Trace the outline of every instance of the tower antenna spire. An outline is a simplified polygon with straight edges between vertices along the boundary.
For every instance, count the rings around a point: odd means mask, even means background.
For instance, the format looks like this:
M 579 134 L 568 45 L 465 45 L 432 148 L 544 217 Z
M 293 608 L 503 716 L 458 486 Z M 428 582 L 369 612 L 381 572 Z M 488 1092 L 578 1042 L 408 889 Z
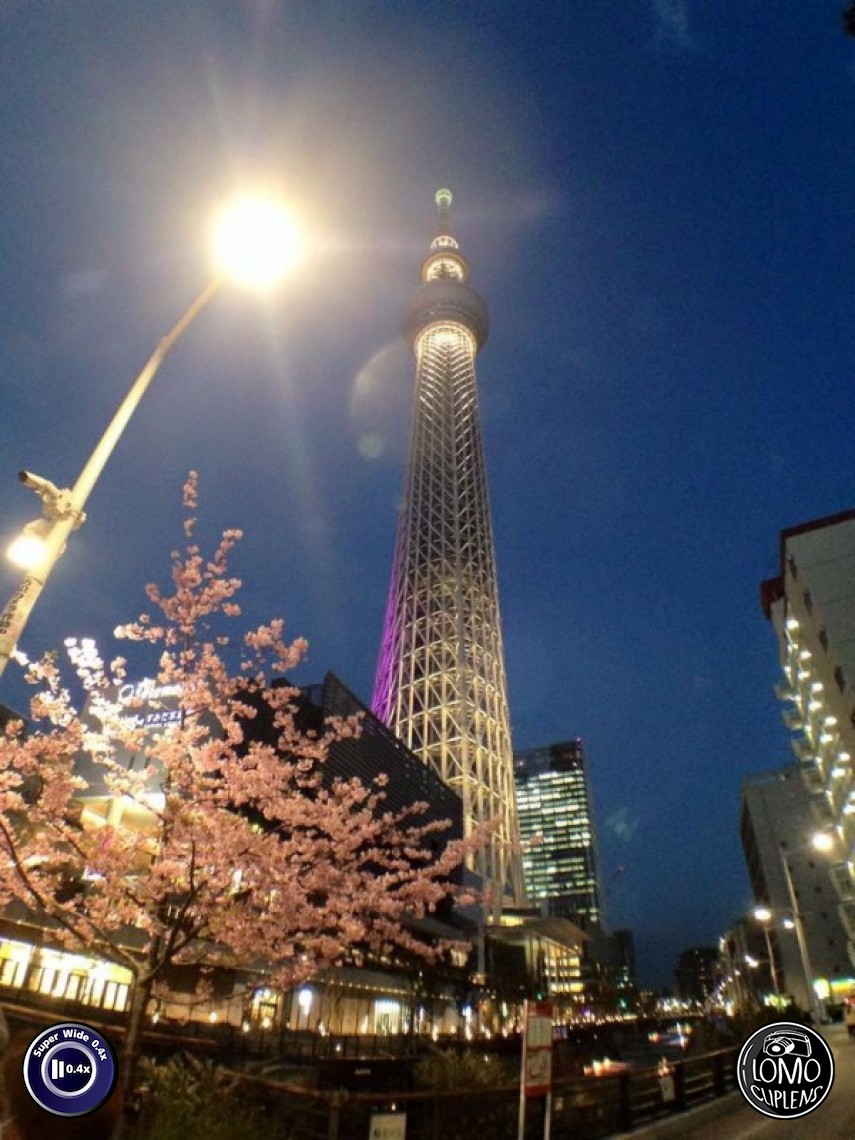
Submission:
M 447 188 L 441 188 L 436 191 L 435 199 L 437 207 L 437 217 L 439 229 L 439 233 L 450 233 L 451 218 L 450 213 L 450 209 L 453 198 L 451 190 Z

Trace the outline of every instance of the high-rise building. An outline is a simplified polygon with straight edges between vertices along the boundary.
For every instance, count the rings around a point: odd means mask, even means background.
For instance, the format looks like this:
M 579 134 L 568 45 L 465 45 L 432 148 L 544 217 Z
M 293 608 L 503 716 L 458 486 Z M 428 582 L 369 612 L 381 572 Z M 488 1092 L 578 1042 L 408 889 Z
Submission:
M 784 677 L 776 687 L 802 779 L 811 795 L 816 822 L 825 825 L 834 841 L 827 858 L 838 896 L 838 912 L 847 934 L 850 968 L 855 965 L 855 781 L 852 774 L 855 755 L 855 511 L 849 511 L 786 529 L 780 535 L 780 568 L 777 576 L 762 583 L 762 608 L 775 627 Z
M 752 945 L 758 947 L 766 936 L 764 957 L 771 957 L 770 982 L 784 994 L 790 994 L 803 1009 L 811 1009 L 816 1000 L 807 988 L 806 963 L 815 992 L 824 999 L 837 1000 L 850 989 L 852 968 L 847 955 L 847 939 L 838 914 L 838 904 L 828 862 L 810 843 L 810 835 L 816 831 L 817 819 L 809 793 L 801 779 L 797 764 L 748 777 L 742 787 L 741 838 L 755 902 L 772 912 L 764 933 L 755 919 Z M 798 912 L 805 943 L 801 947 L 792 914 L 794 906 Z
M 613 931 L 611 936 L 614 949 L 613 965 L 613 971 L 617 988 L 626 991 L 635 990 L 637 983 L 635 949 L 633 932 L 626 927 Z
M 689 948 L 679 954 L 675 970 L 675 978 L 677 993 L 681 1000 L 702 1003 L 713 993 L 715 985 L 715 977 L 719 951 L 714 947 L 702 947 Z
M 375 714 L 461 797 L 467 834 L 483 821 L 498 821 L 475 865 L 494 890 L 494 902 L 509 894 L 519 901 L 524 895 L 519 855 L 510 730 L 493 541 L 478 406 L 475 359 L 488 334 L 486 305 L 468 283 L 469 267 L 450 226 L 450 190 L 437 192 L 438 227 L 421 270 L 421 282 L 407 307 L 404 330 L 416 358 L 416 380 L 411 443 L 385 622 L 372 703 Z
M 595 833 L 586 763 L 582 741 L 577 739 L 514 753 L 514 769 L 526 891 L 530 901 L 542 903 L 548 914 L 570 918 L 585 929 L 602 923 L 601 895 Z

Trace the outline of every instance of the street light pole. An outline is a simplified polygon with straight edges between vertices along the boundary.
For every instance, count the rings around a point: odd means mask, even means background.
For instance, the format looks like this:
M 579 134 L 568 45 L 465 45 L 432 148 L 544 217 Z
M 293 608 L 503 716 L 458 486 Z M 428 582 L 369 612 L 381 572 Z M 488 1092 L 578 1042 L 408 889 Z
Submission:
M 769 929 L 769 923 L 773 916 L 772 911 L 767 907 L 763 905 L 754 908 L 753 917 L 761 924 L 764 934 L 772 984 L 776 996 L 780 996 L 781 991 L 777 971 Z
M 777 971 L 769 929 L 767 924 L 763 922 L 762 926 L 764 934 L 772 983 L 775 995 L 780 996 L 781 991 Z
M 802 968 L 807 989 L 807 998 L 810 1005 L 810 1011 L 820 1024 L 825 1023 L 826 1015 L 824 1004 L 817 994 L 813 984 L 812 971 L 802 918 L 798 905 L 791 870 L 784 851 L 781 847 L 779 853 L 786 883 L 796 936 L 800 954 Z
M 273 285 L 300 260 L 301 240 L 293 220 L 279 202 L 263 194 L 251 194 L 235 200 L 220 214 L 215 236 L 220 271 L 209 282 L 156 347 L 124 399 L 84 467 L 73 488 L 60 489 L 48 480 L 23 470 L 19 477 L 40 496 L 43 506 L 43 517 L 29 524 L 9 552 L 27 573 L 0 616 L 0 673 L 1 677 L 34 607 L 54 567 L 64 550 L 68 535 L 85 521 L 84 507 L 102 471 L 132 415 L 171 348 L 219 290 L 226 277 L 251 288 L 266 288 Z
M 162 338 L 132 385 L 83 468 L 73 488 L 60 490 L 46 480 L 21 472 L 20 479 L 35 489 L 43 501 L 46 514 L 51 524 L 45 537 L 43 554 L 36 565 L 30 569 L 0 615 L 0 677 L 3 672 L 36 603 L 56 563 L 63 553 L 69 534 L 85 521 L 84 507 L 101 473 L 132 415 L 164 360 L 178 339 L 219 290 L 225 278 L 218 274 L 205 287 L 185 311 L 170 331 Z

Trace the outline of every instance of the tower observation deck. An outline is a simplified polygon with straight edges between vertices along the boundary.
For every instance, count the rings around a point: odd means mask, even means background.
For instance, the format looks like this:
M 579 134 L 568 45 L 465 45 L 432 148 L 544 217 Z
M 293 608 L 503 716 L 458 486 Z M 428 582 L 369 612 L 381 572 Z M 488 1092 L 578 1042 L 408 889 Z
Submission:
M 493 540 L 478 408 L 475 357 L 488 335 L 486 304 L 468 283 L 469 268 L 450 227 L 451 192 L 437 191 L 438 227 L 421 270 L 421 282 L 405 311 L 404 331 L 415 356 L 416 370 L 412 434 L 385 621 L 372 704 L 374 713 L 461 797 L 467 834 L 481 822 L 495 821 L 495 828 L 472 864 L 493 891 L 494 904 L 510 894 L 518 902 L 524 898 L 515 798 L 513 764 Z

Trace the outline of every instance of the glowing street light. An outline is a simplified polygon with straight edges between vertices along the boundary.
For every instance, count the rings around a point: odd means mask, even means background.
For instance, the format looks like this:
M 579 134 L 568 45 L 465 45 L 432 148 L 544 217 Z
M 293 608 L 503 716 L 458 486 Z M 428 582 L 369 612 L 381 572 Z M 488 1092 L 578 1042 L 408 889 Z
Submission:
M 47 552 L 47 538 L 50 528 L 49 520 L 41 518 L 26 524 L 22 531 L 10 544 L 6 552 L 9 560 L 20 569 L 31 570 L 39 566 L 45 559 Z
M 768 907 L 760 906 L 753 909 L 753 916 L 761 925 L 764 935 L 771 978 L 775 995 L 779 996 L 781 992 L 772 943 L 769 928 L 769 924 L 773 918 L 773 913 Z
M 300 233 L 293 220 L 275 199 L 261 195 L 249 195 L 230 204 L 220 215 L 215 225 L 214 244 L 217 261 L 223 273 L 231 279 L 247 288 L 264 289 L 272 287 L 297 265 L 302 255 L 302 241 Z
M 821 831 L 814 834 L 811 838 L 811 845 L 817 852 L 827 853 L 831 852 L 836 846 L 836 841 L 834 836 L 828 831 Z
M 269 288 L 297 264 L 302 249 L 295 221 L 272 199 L 257 195 L 240 199 L 222 212 L 215 227 L 215 247 L 219 265 L 216 274 L 157 345 L 116 412 L 72 488 L 61 489 L 42 477 L 23 470 L 18 477 L 42 499 L 42 517 L 27 524 L 8 550 L 9 558 L 26 572 L 24 578 L 0 615 L 0 672 L 1 676 L 46 582 L 64 550 L 69 534 L 85 522 L 85 505 L 99 477 L 138 404 L 172 347 L 228 279 L 252 288 Z

